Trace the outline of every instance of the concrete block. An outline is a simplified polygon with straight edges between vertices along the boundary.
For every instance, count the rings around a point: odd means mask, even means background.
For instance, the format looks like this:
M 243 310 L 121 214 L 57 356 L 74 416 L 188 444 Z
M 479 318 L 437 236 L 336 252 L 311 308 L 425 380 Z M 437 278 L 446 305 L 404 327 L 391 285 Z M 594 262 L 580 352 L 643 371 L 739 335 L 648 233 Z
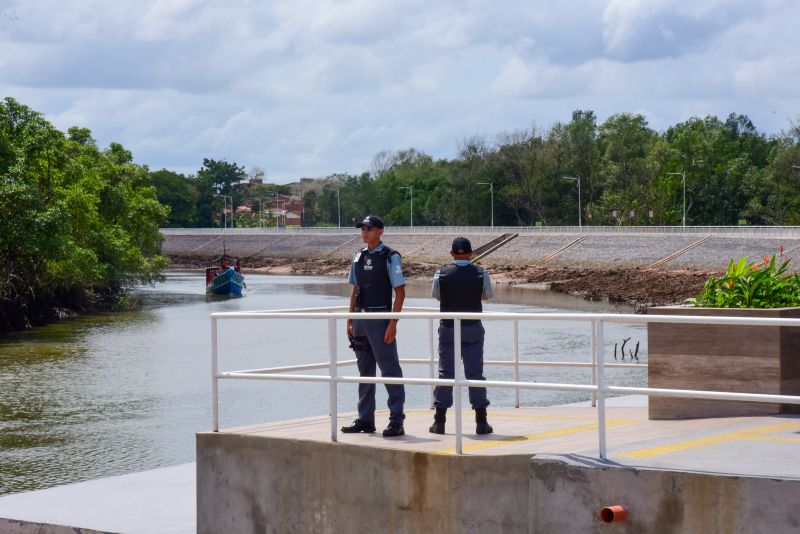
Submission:
M 326 442 L 224 433 L 202 433 L 197 435 L 198 533 L 375 532 L 410 533 L 433 532 L 444 533 L 528 532 L 528 476 L 530 455 L 482 456 L 454 456 Z
M 800 517 L 796 508 L 800 498 L 800 480 L 737 476 L 705 473 L 633 468 L 575 455 L 537 455 L 531 460 L 530 499 L 530 534 L 565 533 L 676 534 L 681 533 L 770 534 L 800 532 Z M 608 505 L 624 505 L 630 512 L 629 518 L 624 522 L 608 524 L 600 521 L 599 510 Z

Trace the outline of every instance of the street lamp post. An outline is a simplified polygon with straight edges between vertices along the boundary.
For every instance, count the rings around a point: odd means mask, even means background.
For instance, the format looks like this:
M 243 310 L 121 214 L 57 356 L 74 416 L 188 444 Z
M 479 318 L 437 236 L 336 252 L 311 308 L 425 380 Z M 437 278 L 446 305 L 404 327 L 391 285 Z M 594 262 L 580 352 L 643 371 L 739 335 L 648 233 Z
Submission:
M 283 210 L 279 203 L 280 201 L 276 195 L 276 229 L 278 226 L 281 214 L 283 214 L 284 218 L 284 227 L 286 224 L 286 213 L 285 215 L 286 207 L 286 201 L 283 201 Z
M 563 177 L 564 179 L 571 180 L 575 180 L 577 184 L 578 200 L 578 218 L 579 228 L 583 227 L 582 226 L 582 219 L 581 200 L 581 196 L 580 177 Z
M 478 182 L 477 185 L 489 185 L 490 187 L 490 201 L 491 225 L 492 229 L 494 226 L 493 211 L 493 183 L 489 182 Z
M 685 169 L 680 172 L 670 172 L 666 174 L 671 175 L 679 175 L 682 177 L 683 193 L 683 197 L 682 220 L 682 227 L 685 228 L 686 224 L 686 190 Z
M 333 190 L 335 190 L 337 194 L 337 209 L 338 227 L 341 228 L 341 221 L 340 200 L 340 188 L 336 188 L 328 187 L 324 189 Z
M 408 189 L 410 193 L 410 227 L 413 228 L 413 186 L 407 186 L 403 187 L 398 187 L 398 189 Z
M 223 208 L 223 228 L 227 228 L 227 219 L 226 215 L 227 203 L 228 199 L 230 199 L 231 209 L 231 228 L 233 228 L 233 204 L 232 197 L 228 195 L 218 194 L 213 196 L 215 197 L 223 198 L 224 205 Z
M 259 228 L 263 228 L 263 210 L 262 197 L 259 197 L 255 200 L 258 200 L 259 204 Z
M 276 231 L 278 228 L 278 216 L 277 212 L 278 208 L 278 193 L 276 192 L 269 191 L 265 191 L 265 194 L 274 196 L 275 198 L 275 202 L 276 208 L 275 206 Z

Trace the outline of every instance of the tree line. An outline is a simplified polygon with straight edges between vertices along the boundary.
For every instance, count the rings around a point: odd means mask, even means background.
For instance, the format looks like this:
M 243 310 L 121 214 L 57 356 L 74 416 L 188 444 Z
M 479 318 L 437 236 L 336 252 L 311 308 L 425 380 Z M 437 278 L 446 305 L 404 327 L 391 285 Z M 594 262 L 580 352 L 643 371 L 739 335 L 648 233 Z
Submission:
M 0 254 L 4 278 L 0 290 L 0 332 L 45 322 L 62 312 L 112 306 L 130 286 L 157 280 L 166 261 L 160 254 L 161 226 L 206 227 L 222 225 L 224 206 L 268 207 L 274 194 L 300 196 L 304 226 L 351 224 L 367 213 L 380 214 L 389 225 L 433 225 L 575 225 L 579 216 L 584 225 L 679 225 L 685 218 L 688 225 L 800 225 L 800 124 L 778 135 L 766 136 L 745 116 L 693 118 L 656 133 L 642 115 L 621 113 L 599 123 L 593 111 L 576 110 L 568 123 L 556 123 L 547 130 L 531 129 L 463 139 L 454 159 L 436 159 L 416 149 L 380 152 L 361 174 L 339 174 L 282 185 L 263 183 L 264 172 L 221 160 L 205 159 L 197 173 L 189 176 L 167 170 L 154 171 L 133 161 L 132 153 L 116 142 L 101 150 L 87 128 L 73 127 L 62 133 L 38 113 L 9 97 L 0 102 Z M 255 213 L 240 213 L 235 216 L 237 226 L 255 226 L 265 221 Z
M 568 123 L 557 123 L 545 130 L 532 129 L 501 133 L 493 139 L 481 135 L 462 140 L 454 159 L 436 159 L 414 148 L 382 152 L 374 156 L 371 167 L 358 174 L 338 174 L 288 185 L 269 184 L 246 187 L 236 185 L 264 175 L 259 168 L 249 173 L 235 163 L 206 159 L 196 175 L 187 176 L 165 170 L 152 173 L 160 202 L 171 206 L 169 226 L 218 226 L 224 200 L 215 195 L 230 195 L 235 205 L 260 197 L 265 206 L 274 193 L 302 196 L 304 226 L 350 224 L 367 213 L 381 214 L 389 225 L 418 225 L 496 225 L 500 226 L 563 225 L 584 225 L 681 225 L 714 225 L 795 225 L 800 223 L 800 124 L 793 124 L 788 132 L 770 136 L 760 133 L 746 115 L 731 114 L 723 120 L 717 117 L 693 118 L 657 133 L 642 115 L 626 113 L 613 115 L 600 124 L 592 110 L 576 110 Z M 237 216 L 237 226 L 256 226 L 260 221 L 252 215 Z
M 167 261 L 159 253 L 162 238 L 159 229 L 166 219 L 169 209 L 158 202 L 148 169 L 133 162 L 132 154 L 116 142 L 103 151 L 99 148 L 88 129 L 73 126 L 65 133 L 58 130 L 38 113 L 10 98 L 5 98 L 0 104 L 0 256 L 3 274 L 0 289 L 0 333 L 46 322 L 60 315 L 77 311 L 105 309 L 114 305 L 130 286 L 156 280 Z

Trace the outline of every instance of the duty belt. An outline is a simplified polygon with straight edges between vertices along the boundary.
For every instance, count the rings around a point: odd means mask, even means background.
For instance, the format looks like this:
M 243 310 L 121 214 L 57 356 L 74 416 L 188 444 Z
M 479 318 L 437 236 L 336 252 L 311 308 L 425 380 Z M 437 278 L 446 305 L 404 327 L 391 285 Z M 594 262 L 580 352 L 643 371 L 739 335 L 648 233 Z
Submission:
M 481 322 L 480 320 L 475 320 L 461 319 L 461 326 L 467 326 L 477 324 Z M 451 319 L 440 319 L 440 325 L 450 327 L 454 327 L 454 321 Z
M 390 311 L 390 307 L 388 306 L 379 306 L 375 307 L 370 307 L 362 308 L 361 312 L 381 312 Z

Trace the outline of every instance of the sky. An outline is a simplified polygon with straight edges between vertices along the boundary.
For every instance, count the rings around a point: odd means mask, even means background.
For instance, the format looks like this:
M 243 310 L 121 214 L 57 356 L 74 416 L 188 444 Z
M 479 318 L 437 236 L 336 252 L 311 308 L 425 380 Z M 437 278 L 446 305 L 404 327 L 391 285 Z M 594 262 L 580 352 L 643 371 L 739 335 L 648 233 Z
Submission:
M 437 158 L 455 158 L 463 141 L 478 135 L 493 143 L 498 133 L 534 128 L 544 131 L 558 121 L 568 122 L 574 109 L 592 109 L 600 121 L 621 112 L 642 113 L 657 132 L 695 116 L 747 114 L 759 130 L 769 135 L 788 130 L 800 117 L 800 3 L 795 0 L 563 0 L 555 1 L 307 0 L 274 1 L 256 0 L 0 0 L 0 97 L 11 97 L 39 112 L 62 131 L 73 126 L 89 127 L 101 148 L 117 141 L 133 152 L 134 160 L 155 170 L 165 168 L 189 174 L 197 172 L 204 158 L 221 159 L 264 172 L 267 181 L 282 183 L 340 173 L 358 174 L 369 170 L 377 152 L 413 148 Z

